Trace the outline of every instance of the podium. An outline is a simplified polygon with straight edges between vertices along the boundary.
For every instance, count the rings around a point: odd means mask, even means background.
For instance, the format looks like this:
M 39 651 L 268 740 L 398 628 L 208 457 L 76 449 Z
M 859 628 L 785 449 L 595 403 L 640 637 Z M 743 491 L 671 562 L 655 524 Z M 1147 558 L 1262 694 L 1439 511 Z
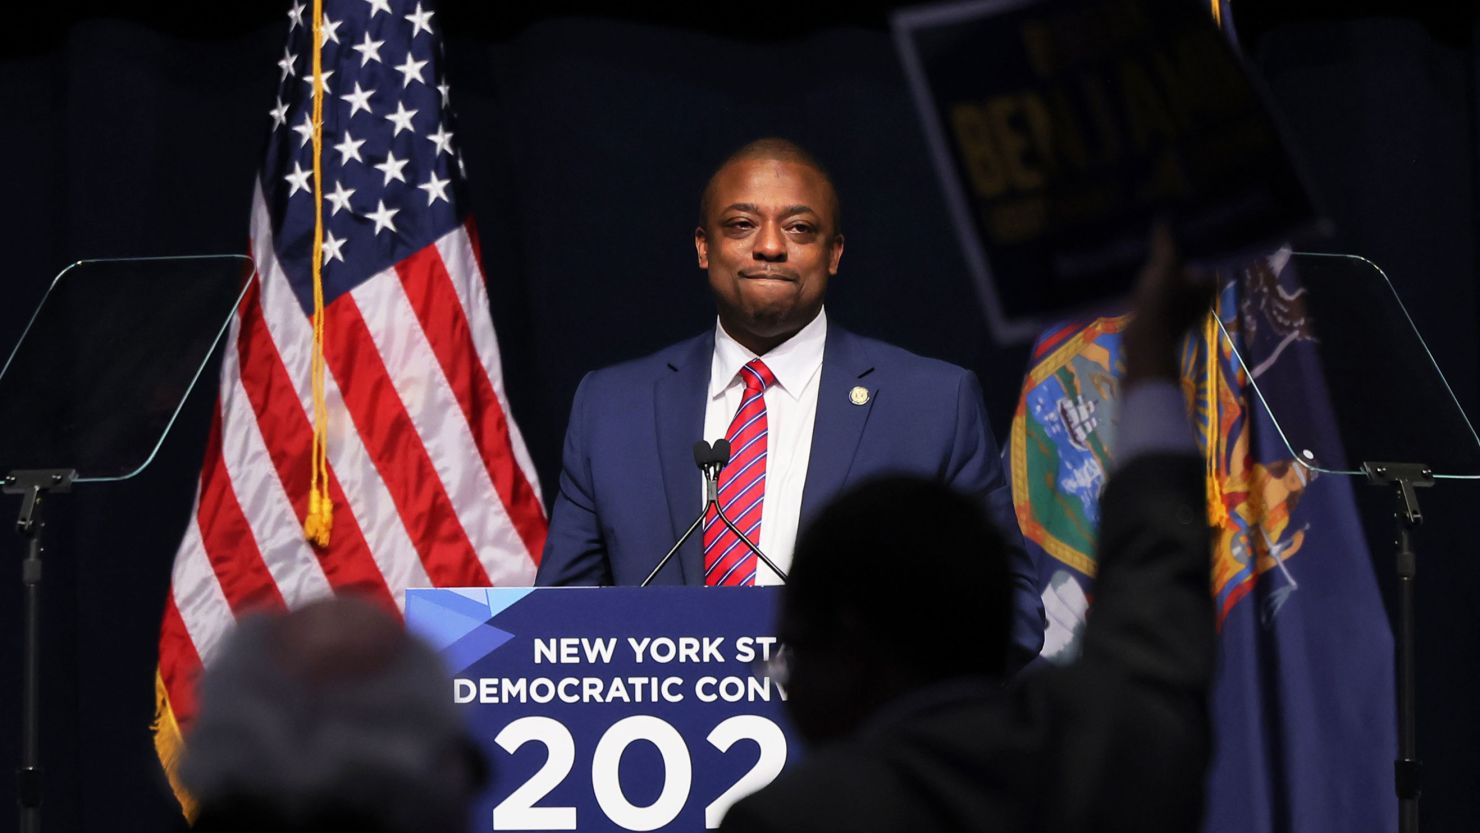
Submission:
M 779 588 L 610 587 L 598 588 L 408 589 L 406 599 L 407 626 L 441 653 L 453 678 L 450 696 L 466 710 L 469 725 L 491 764 L 491 782 L 476 804 L 470 830 L 693 831 L 715 828 L 732 803 L 768 784 L 801 750 L 784 714 L 784 689 L 769 673 L 779 646 L 773 632 Z

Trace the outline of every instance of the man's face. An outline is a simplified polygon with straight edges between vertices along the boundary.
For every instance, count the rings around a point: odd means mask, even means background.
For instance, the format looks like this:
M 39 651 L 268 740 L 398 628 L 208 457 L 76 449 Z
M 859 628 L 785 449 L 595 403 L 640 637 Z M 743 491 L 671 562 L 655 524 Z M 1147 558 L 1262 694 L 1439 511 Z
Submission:
M 715 177 L 705 224 L 694 232 L 699 266 L 707 270 L 723 327 L 734 339 L 760 355 L 793 335 L 816 317 L 822 305 L 829 277 L 836 274 L 843 249 L 843 236 L 836 234 L 832 188 L 818 171 L 808 166 L 778 160 L 742 159 L 725 166 Z

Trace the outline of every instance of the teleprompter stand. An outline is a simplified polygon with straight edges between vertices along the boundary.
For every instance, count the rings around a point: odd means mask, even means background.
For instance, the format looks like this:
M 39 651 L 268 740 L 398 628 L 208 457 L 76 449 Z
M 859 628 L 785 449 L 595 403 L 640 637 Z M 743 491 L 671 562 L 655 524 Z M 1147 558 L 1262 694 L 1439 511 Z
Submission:
M 1395 762 L 1395 782 L 1399 805 L 1399 828 L 1402 833 L 1413 833 L 1418 830 L 1418 803 L 1421 793 L 1421 764 L 1416 750 L 1415 605 L 1415 593 L 1417 558 L 1412 542 L 1412 532 L 1424 521 L 1415 489 L 1434 486 L 1433 472 L 1426 464 L 1366 462 L 1362 467 L 1371 484 L 1392 488 L 1396 496 L 1395 521 L 1394 562 L 1397 578 L 1397 613 L 1396 642 L 1398 733 L 1398 756 Z
M 1399 833 L 1418 833 L 1421 766 L 1416 747 L 1416 556 L 1414 532 L 1424 519 L 1417 492 L 1442 480 L 1480 480 L 1480 439 L 1385 273 L 1368 259 L 1348 254 L 1285 252 L 1269 261 L 1279 269 L 1287 319 L 1307 328 L 1304 339 L 1317 350 L 1319 372 L 1299 385 L 1281 371 L 1276 360 L 1297 333 L 1262 352 L 1233 338 L 1234 351 L 1294 461 L 1315 473 L 1356 478 L 1394 491 L 1394 568 L 1397 575 L 1394 632 L 1397 745 L 1394 774 Z
M 77 472 L 59 470 L 31 470 L 12 472 L 3 479 L 3 493 L 23 495 L 22 503 L 16 529 L 26 542 L 26 552 L 20 569 L 23 588 L 22 727 L 20 764 L 17 770 L 17 790 L 21 816 L 20 830 L 24 833 L 39 831 L 42 782 L 39 727 L 41 627 L 41 595 L 43 575 L 43 510 L 50 495 L 70 491 Z
M 42 604 L 45 510 L 53 495 L 70 492 L 77 483 L 128 481 L 152 462 L 214 349 L 222 339 L 253 273 L 250 259 L 237 255 L 80 261 L 56 276 L 0 373 L 0 473 L 0 492 L 22 496 L 16 528 L 26 544 L 21 564 L 22 602 L 21 734 L 17 786 L 20 833 L 40 833 L 44 791 L 41 737 Z

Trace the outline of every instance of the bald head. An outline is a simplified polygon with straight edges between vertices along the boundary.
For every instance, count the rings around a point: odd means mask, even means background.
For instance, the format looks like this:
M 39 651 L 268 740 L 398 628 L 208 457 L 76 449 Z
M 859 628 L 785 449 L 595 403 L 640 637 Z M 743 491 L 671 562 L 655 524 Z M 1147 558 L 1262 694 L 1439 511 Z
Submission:
M 825 208 L 831 220 L 832 228 L 825 231 L 830 236 L 841 234 L 842 227 L 839 202 L 830 175 L 812 154 L 792 141 L 777 137 L 765 137 L 753 141 L 738 149 L 724 160 L 711 175 L 701 195 L 699 222 L 700 227 L 707 229 L 713 219 L 711 215 L 716 183 L 722 173 L 733 164 L 743 161 L 778 161 L 804 166 L 816 172 L 825 185 L 827 203 Z

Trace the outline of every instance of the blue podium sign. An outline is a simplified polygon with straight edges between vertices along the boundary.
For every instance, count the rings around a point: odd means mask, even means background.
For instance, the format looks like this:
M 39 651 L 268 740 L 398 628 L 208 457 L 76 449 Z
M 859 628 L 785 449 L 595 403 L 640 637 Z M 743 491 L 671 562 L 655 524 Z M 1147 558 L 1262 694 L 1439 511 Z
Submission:
M 407 625 L 441 652 L 453 676 L 451 696 L 468 710 L 469 722 L 493 766 L 491 785 L 476 805 L 477 831 L 581 830 L 592 831 L 704 830 L 715 827 L 733 802 L 770 782 L 799 751 L 782 713 L 784 691 L 763 672 L 765 662 L 775 655 L 774 618 L 777 593 L 774 588 L 503 588 L 407 590 Z

